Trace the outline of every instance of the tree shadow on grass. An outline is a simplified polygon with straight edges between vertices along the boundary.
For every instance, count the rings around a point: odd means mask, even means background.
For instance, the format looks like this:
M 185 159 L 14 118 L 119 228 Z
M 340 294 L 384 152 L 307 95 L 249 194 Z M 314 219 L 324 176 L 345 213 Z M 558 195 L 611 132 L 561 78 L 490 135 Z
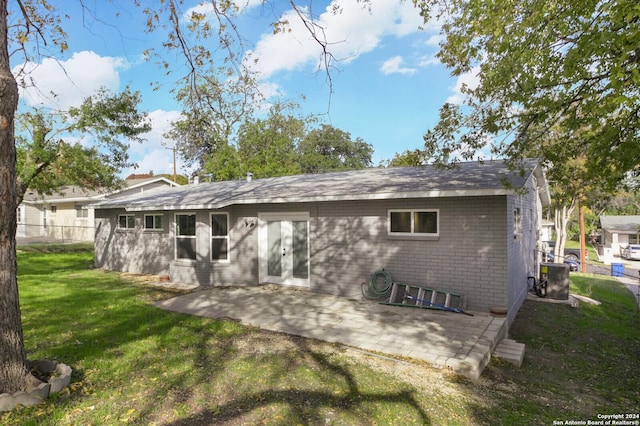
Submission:
M 166 424 L 170 425 L 215 424 L 265 422 L 264 417 L 256 418 L 251 416 L 264 416 L 264 413 L 253 413 L 260 410 L 269 411 L 268 407 L 286 405 L 287 410 L 280 410 L 280 417 L 287 416 L 281 421 L 305 424 L 325 424 L 332 412 L 338 412 L 341 417 L 346 416 L 354 420 L 360 420 L 368 423 L 376 414 L 370 410 L 377 410 L 380 404 L 392 404 L 396 406 L 406 406 L 407 418 L 416 417 L 416 423 L 427 425 L 432 423 L 417 399 L 413 390 L 403 389 L 396 391 L 362 391 L 354 374 L 338 362 L 331 361 L 330 357 L 309 347 L 307 339 L 287 335 L 286 340 L 296 345 L 296 350 L 289 353 L 287 360 L 279 357 L 283 364 L 282 374 L 275 373 L 271 378 L 273 384 L 272 388 L 260 389 L 246 392 L 221 404 L 201 410 L 183 418 Z M 316 370 L 316 375 L 323 376 L 329 381 L 342 383 L 340 392 L 323 389 L 314 390 L 302 383 L 291 382 L 284 390 L 281 383 L 287 383 L 287 368 L 294 369 L 301 362 L 312 365 Z M 270 359 L 269 355 L 265 354 L 263 362 Z
M 185 419 L 181 419 L 167 424 L 174 426 L 198 424 L 219 424 L 239 419 L 256 409 L 273 404 L 287 404 L 290 409 L 290 420 L 304 424 L 326 424 L 325 416 L 322 412 L 322 408 L 333 408 L 343 410 L 349 410 L 361 408 L 364 402 L 369 403 L 392 403 L 405 405 L 417 411 L 421 418 L 420 424 L 427 425 L 431 424 L 426 414 L 419 406 L 412 393 L 407 391 L 403 391 L 395 393 L 369 394 L 356 392 L 340 397 L 324 392 L 302 391 L 296 390 L 279 390 L 258 392 L 230 402 L 213 410 L 207 409 L 192 415 Z M 358 414 L 354 412 L 354 417 Z
M 325 424 L 326 418 L 333 413 L 342 419 L 362 420 L 366 423 L 379 416 L 383 405 L 401 406 L 411 423 L 429 425 L 431 421 L 412 390 L 405 385 L 401 389 L 363 391 L 354 373 L 331 356 L 313 348 L 314 341 L 295 336 L 241 326 L 243 331 L 230 332 L 229 321 L 215 320 L 208 326 L 190 325 L 180 320 L 181 314 L 170 314 L 183 330 L 184 336 L 198 336 L 197 341 L 191 344 L 188 358 L 181 361 L 190 368 L 186 372 L 165 377 L 145 406 L 139 409 L 138 418 L 170 425 L 213 424 L 245 424 L 277 422 L 272 415 L 287 423 Z M 294 372 L 304 369 L 312 372 L 311 385 Z M 238 367 L 247 365 L 260 372 L 238 373 Z M 168 422 L 160 417 L 169 410 L 173 411 Z M 388 382 L 374 388 L 389 388 Z M 176 413 L 181 410 L 185 411 L 182 416 Z M 197 400 L 207 398 L 206 403 Z M 175 420 L 175 415 L 182 418 Z

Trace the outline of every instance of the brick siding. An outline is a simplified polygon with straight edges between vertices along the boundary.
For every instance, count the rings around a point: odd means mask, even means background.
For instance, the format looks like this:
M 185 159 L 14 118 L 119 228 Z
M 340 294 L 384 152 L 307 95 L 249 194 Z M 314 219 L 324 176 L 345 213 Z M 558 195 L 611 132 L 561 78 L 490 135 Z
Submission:
M 468 309 L 487 312 L 494 305 L 508 306 L 511 321 L 526 294 L 526 277 L 534 270 L 535 236 L 537 225 L 535 194 L 523 195 L 415 199 L 232 206 L 221 211 L 229 213 L 230 235 L 230 263 L 210 262 L 210 211 L 196 211 L 198 261 L 175 261 L 174 256 L 174 212 L 165 212 L 165 229 L 161 232 L 143 231 L 143 213 L 136 213 L 138 224 L 135 230 L 116 230 L 117 218 L 124 210 L 96 210 L 96 266 L 112 270 L 156 274 L 169 274 L 174 281 L 196 282 L 202 285 L 255 285 L 259 282 L 258 214 L 269 212 L 308 212 L 310 216 L 310 288 L 314 291 L 360 299 L 361 284 L 376 270 L 385 268 L 396 281 L 428 286 L 465 294 Z M 440 229 L 438 239 L 399 238 L 387 235 L 387 213 L 389 209 L 438 209 Z M 521 208 L 523 233 L 514 237 L 513 216 L 515 207 Z

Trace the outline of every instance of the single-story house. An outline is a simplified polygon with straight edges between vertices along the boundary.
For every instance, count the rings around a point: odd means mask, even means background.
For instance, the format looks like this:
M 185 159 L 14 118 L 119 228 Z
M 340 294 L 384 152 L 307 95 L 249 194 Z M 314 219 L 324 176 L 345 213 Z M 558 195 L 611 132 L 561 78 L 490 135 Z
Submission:
M 225 285 L 255 285 L 267 283 L 305 287 L 313 291 L 348 297 L 361 297 L 361 286 L 373 272 L 384 268 L 395 281 L 464 294 L 469 310 L 488 312 L 494 306 L 507 307 L 511 322 L 527 294 L 527 276 L 536 275 L 539 260 L 536 248 L 541 226 L 542 207 L 551 203 L 545 176 L 537 162 L 528 161 L 526 173 L 512 172 L 500 161 L 462 163 L 458 168 L 443 170 L 430 166 L 368 169 L 356 171 L 208 183 L 156 190 L 102 201 L 96 204 L 95 262 L 97 267 L 124 272 L 169 275 L 171 280 L 208 286 Z
M 630 244 L 640 244 L 640 215 L 604 216 L 604 215 L 599 217 L 601 230 L 601 243 L 603 248 L 611 249 L 611 253 L 616 256 L 620 255 L 620 248 L 625 247 Z
M 66 186 L 59 188 L 53 195 L 42 195 L 29 190 L 25 194 L 22 202 L 17 209 L 17 228 L 16 237 L 21 238 L 42 237 L 78 241 L 94 241 L 94 211 L 91 204 L 102 199 L 139 193 L 161 187 L 180 186 L 164 177 L 135 177 L 141 175 L 134 175 L 125 180 L 125 185 L 123 189 L 116 191 L 93 191 L 75 186 Z

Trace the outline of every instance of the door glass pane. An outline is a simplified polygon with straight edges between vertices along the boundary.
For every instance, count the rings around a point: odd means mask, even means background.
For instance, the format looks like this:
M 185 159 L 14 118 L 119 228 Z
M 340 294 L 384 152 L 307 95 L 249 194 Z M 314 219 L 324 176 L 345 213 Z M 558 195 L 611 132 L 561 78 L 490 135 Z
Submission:
M 268 255 L 268 259 L 267 274 L 270 276 L 282 276 L 282 256 L 283 258 L 282 249 L 281 224 L 279 221 L 271 221 L 267 223 L 267 233 Z
M 308 267 L 308 221 L 294 221 L 293 224 L 292 248 L 293 254 L 293 277 L 307 279 L 309 274 Z

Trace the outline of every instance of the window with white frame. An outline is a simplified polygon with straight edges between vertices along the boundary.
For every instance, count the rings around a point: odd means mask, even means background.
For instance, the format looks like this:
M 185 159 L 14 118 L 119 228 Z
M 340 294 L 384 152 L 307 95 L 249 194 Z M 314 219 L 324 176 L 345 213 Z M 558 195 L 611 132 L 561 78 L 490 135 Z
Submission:
M 176 237 L 176 259 L 196 260 L 196 217 L 195 213 L 180 213 L 175 215 Z
M 211 226 L 211 261 L 229 261 L 229 231 L 228 227 L 229 223 L 229 217 L 227 213 L 212 213 L 210 222 Z
M 515 208 L 513 213 L 514 223 L 514 233 L 518 234 L 522 233 L 522 218 L 521 209 L 519 208 Z
M 88 218 L 88 210 L 86 206 L 82 205 L 76 205 L 75 210 L 76 208 L 76 218 L 83 219 Z
M 389 235 L 424 236 L 439 236 L 439 210 L 409 209 L 403 209 L 399 210 L 388 210 L 388 231 Z
M 50 213 L 52 214 L 56 214 L 57 212 L 57 205 L 51 205 L 50 208 Z
M 164 214 L 154 214 L 150 215 L 144 215 L 144 229 L 147 230 L 156 230 L 156 231 L 164 229 Z
M 135 229 L 135 215 L 131 214 L 123 214 L 118 216 L 118 228 L 121 229 Z
M 23 207 L 19 206 L 16 211 L 17 219 L 17 223 L 22 223 L 22 208 Z

